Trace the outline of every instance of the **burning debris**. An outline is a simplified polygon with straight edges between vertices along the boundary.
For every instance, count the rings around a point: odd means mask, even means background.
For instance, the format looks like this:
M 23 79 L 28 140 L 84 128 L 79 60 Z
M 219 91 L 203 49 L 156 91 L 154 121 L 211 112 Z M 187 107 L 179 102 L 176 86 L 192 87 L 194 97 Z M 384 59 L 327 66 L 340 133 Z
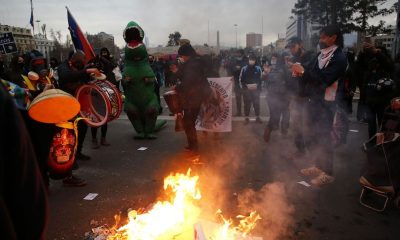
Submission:
M 224 223 L 220 224 L 199 219 L 201 210 L 196 203 L 202 198 L 199 189 L 197 188 L 198 176 L 191 176 L 190 168 L 186 174 L 178 173 L 174 175 L 170 175 L 164 179 L 164 192 L 170 193 L 168 201 L 159 201 L 146 210 L 137 211 L 135 210 L 128 211 L 128 222 L 122 226 L 120 217 L 116 215 L 116 224 L 109 229 L 106 225 L 93 228 L 91 232 L 86 234 L 85 240 L 167 240 L 171 239 L 180 240 L 186 240 L 195 238 L 195 240 L 261 240 L 261 238 L 252 238 L 247 235 L 255 228 L 257 220 L 261 219 L 258 213 L 252 212 L 246 217 L 241 215 L 237 216 L 239 224 L 235 227 L 231 219 L 227 220 L 222 216 L 222 212 L 219 209 L 217 213 Z

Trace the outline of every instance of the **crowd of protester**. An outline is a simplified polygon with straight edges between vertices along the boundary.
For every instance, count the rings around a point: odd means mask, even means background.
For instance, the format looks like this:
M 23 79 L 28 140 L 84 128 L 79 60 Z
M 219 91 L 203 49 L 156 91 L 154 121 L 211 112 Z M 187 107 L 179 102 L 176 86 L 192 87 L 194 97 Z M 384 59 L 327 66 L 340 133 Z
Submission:
M 199 56 L 189 42 L 180 45 L 177 58 L 164 59 L 149 55 L 149 61 L 157 79 L 154 89 L 161 104 L 160 87 L 171 88 L 177 91 L 183 110 L 183 124 L 188 144 L 185 149 L 197 155 L 199 149 L 195 124 L 201 104 L 212 99 L 207 77 L 219 77 L 221 69 L 226 70 L 226 75 L 232 77 L 235 98 L 236 116 L 244 116 L 244 125 L 249 124 L 250 111 L 253 106 L 257 124 L 263 122 L 260 116 L 260 94 L 266 89 L 266 99 L 269 111 L 269 119 L 265 126 L 263 138 L 267 143 L 279 133 L 285 137 L 289 131 L 299 154 L 303 154 L 307 151 L 313 153 L 315 165 L 300 171 L 305 175 L 315 176 L 311 182 L 320 186 L 334 181 L 333 158 L 335 147 L 345 143 L 349 122 L 348 116 L 353 112 L 353 100 L 358 88 L 359 95 L 356 114 L 358 121 L 367 123 L 370 138 L 377 132 L 382 121 L 384 110 L 392 98 L 400 96 L 400 57 L 392 58 L 385 48 L 376 46 L 366 37 L 361 51 L 356 55 L 352 49 L 343 49 L 343 35 L 337 26 L 327 26 L 320 31 L 319 52 L 305 49 L 302 40 L 296 37 L 289 39 L 285 51 L 272 53 L 268 56 L 257 56 L 253 53 L 246 55 L 243 50 L 219 56 Z M 50 88 L 58 88 L 73 95 L 78 87 L 90 81 L 93 72 L 88 69 L 95 63 L 87 63 L 84 53 L 80 51 L 72 52 L 68 58 L 60 64 L 56 58 L 51 58 L 49 64 L 40 52 L 33 50 L 27 54 L 14 56 L 8 66 L 0 59 L 0 77 L 28 91 L 31 98 Z M 30 118 L 25 109 L 12 109 L 11 114 L 2 114 L 0 122 L 18 128 L 13 134 L 18 135 L 14 140 L 22 144 L 13 144 L 21 149 L 16 156 L 20 162 L 12 167 L 18 169 L 27 164 L 37 166 L 40 171 L 43 184 L 39 183 L 34 186 L 36 191 L 27 198 L 44 198 L 41 187 L 50 185 L 46 164 L 51 140 L 54 133 L 54 126 L 47 124 L 39 123 Z M 96 60 L 109 81 L 119 87 L 120 75 L 114 71 L 117 66 L 108 50 L 103 48 Z M 88 127 L 85 122 L 80 121 L 78 127 L 78 142 L 76 159 L 80 161 L 90 160 L 90 156 L 83 154 L 83 145 Z M 107 123 L 101 127 L 101 137 L 97 137 L 97 128 L 91 128 L 92 148 L 97 149 L 111 144 L 106 140 L 107 132 Z M 48 71 L 55 71 L 44 84 L 33 85 L 27 77 L 29 70 L 49 77 Z M 63 180 L 64 186 L 84 186 L 86 182 L 71 172 Z M 2 99 L 0 112 L 10 111 L 9 99 L 1 87 Z M 36 167 L 32 167 L 32 173 L 26 173 L 28 178 L 38 181 Z M 7 159 L 5 144 L 2 139 L 1 159 Z M 20 183 L 21 190 L 30 186 Z M 342 124 L 343 128 L 336 128 L 336 124 Z M 80 168 L 76 160 L 74 169 Z M 27 154 L 33 155 L 31 159 L 27 160 Z M 31 141 L 27 141 L 26 135 L 30 135 Z M 161 106 L 158 113 L 164 112 Z

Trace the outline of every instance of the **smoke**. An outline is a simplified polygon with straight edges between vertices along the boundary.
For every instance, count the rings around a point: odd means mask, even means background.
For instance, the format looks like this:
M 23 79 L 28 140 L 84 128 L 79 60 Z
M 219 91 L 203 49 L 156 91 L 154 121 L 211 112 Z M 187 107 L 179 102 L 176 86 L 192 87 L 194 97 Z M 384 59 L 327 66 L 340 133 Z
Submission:
M 248 189 L 239 194 L 238 199 L 238 205 L 241 210 L 246 212 L 257 211 L 262 218 L 259 222 L 254 235 L 258 235 L 262 236 L 264 240 L 285 239 L 290 237 L 290 230 L 295 224 L 293 216 L 295 209 L 293 205 L 288 200 L 284 184 L 280 182 L 275 182 L 277 183 L 265 184 L 258 192 L 252 189 Z
M 291 182 L 293 174 L 287 169 L 287 164 L 293 164 L 288 159 L 292 158 L 295 151 L 295 147 L 288 147 L 288 139 L 282 139 L 278 136 L 273 136 L 277 140 L 274 144 L 266 145 L 260 137 L 250 129 L 238 129 L 239 135 L 243 137 L 243 145 L 235 144 L 235 148 L 231 147 L 230 141 L 238 141 L 227 135 L 221 135 L 216 138 L 210 134 L 200 139 L 203 145 L 211 146 L 206 155 L 207 163 L 201 171 L 200 182 L 202 193 L 202 217 L 211 220 L 217 220 L 215 212 L 220 208 L 224 217 L 235 219 L 236 214 L 246 215 L 253 211 L 257 211 L 262 219 L 258 221 L 255 230 L 251 235 L 263 237 L 263 239 L 280 239 L 289 236 L 295 221 L 293 216 L 295 209 L 288 199 L 287 192 L 291 185 L 286 186 L 283 182 Z M 257 131 L 259 134 L 261 126 L 257 125 Z M 284 145 L 286 151 L 281 150 Z

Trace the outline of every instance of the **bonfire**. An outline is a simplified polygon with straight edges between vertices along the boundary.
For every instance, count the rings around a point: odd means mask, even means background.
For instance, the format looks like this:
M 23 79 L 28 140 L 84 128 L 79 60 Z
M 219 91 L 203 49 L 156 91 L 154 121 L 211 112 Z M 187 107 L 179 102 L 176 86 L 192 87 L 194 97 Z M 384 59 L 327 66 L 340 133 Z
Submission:
M 191 176 L 191 170 L 189 169 L 186 174 L 178 173 L 170 175 L 164 179 L 164 192 L 169 193 L 169 199 L 157 202 L 148 210 L 142 212 L 133 210 L 128 213 L 128 223 L 120 227 L 115 226 L 107 232 L 107 240 L 168 240 L 172 239 L 179 240 L 188 240 L 192 239 L 199 240 L 221 240 L 262 239 L 249 237 L 249 233 L 255 228 L 257 220 L 261 219 L 258 213 L 252 212 L 247 216 L 239 215 L 237 218 L 239 223 L 235 227 L 232 220 L 224 218 L 221 210 L 217 210 L 217 216 L 222 220 L 221 224 L 200 219 L 201 209 L 197 206 L 201 198 L 201 193 L 197 186 L 199 176 Z

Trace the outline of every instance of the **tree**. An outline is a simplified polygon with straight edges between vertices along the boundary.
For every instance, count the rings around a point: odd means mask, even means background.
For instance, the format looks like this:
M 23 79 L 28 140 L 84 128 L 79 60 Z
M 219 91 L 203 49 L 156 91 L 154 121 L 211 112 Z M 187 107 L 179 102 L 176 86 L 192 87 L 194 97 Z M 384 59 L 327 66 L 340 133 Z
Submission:
M 50 29 L 50 36 L 53 40 L 55 44 L 54 49 L 51 51 L 50 56 L 54 57 L 61 61 L 62 61 L 67 58 L 70 50 L 68 45 L 63 44 L 62 41 L 62 36 L 61 31 L 56 31 L 56 32 L 52 29 Z
M 389 1 L 387 0 L 357 0 L 352 4 L 352 8 L 355 13 L 351 19 L 353 24 L 353 30 L 366 34 L 374 36 L 380 33 L 386 33 L 390 30 L 385 26 L 385 22 L 381 20 L 377 25 L 369 25 L 368 20 L 378 16 L 387 16 L 395 11 L 395 7 L 394 5 L 390 8 L 380 8 L 377 6 L 381 6 Z
M 387 0 L 298 0 L 296 3 L 292 12 L 297 15 L 302 15 L 307 20 L 309 20 L 314 23 L 319 23 L 323 26 L 332 24 L 336 24 L 346 33 L 353 31 L 362 32 L 374 35 L 384 32 L 388 30 L 385 26 L 385 22 L 381 21 L 376 25 L 369 25 L 368 20 L 378 16 L 385 16 L 394 12 L 395 8 L 394 6 L 387 8 L 381 7 L 389 1 Z
M 167 45 L 168 46 L 179 46 L 179 42 L 181 38 L 181 34 L 180 33 L 176 31 L 176 32 L 169 34 L 169 39 Z

